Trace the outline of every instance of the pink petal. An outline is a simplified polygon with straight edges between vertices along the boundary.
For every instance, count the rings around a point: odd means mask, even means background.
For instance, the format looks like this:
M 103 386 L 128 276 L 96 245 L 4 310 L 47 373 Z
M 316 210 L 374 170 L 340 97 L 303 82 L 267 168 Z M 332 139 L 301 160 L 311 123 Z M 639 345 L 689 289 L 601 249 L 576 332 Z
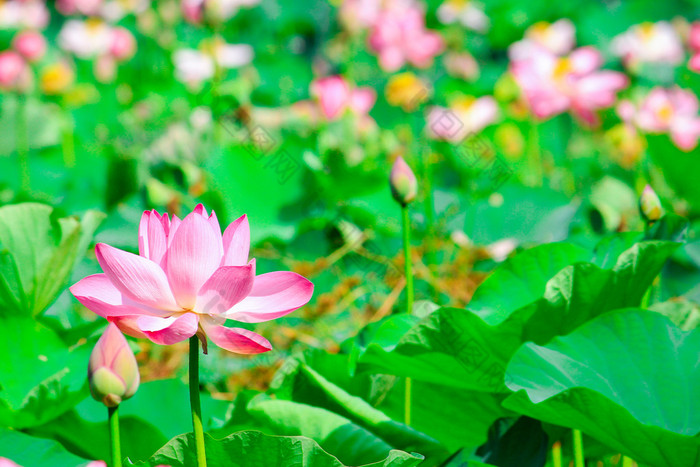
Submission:
M 331 120 L 337 118 L 345 108 L 349 99 L 349 89 L 347 84 L 343 78 L 339 76 L 330 76 L 318 80 L 312 83 L 312 93 L 317 96 L 323 112 L 327 119 Z
M 688 65 L 689 69 L 695 72 L 696 72 L 700 73 L 700 53 L 697 53 L 689 60 Z
M 167 241 L 166 232 L 164 227 L 163 220 L 154 209 L 153 211 L 145 211 L 142 216 L 139 228 L 139 252 L 141 256 L 149 259 L 162 266 L 164 257 L 167 250 Z
M 137 338 L 148 338 L 139 328 L 137 324 L 137 320 L 143 315 L 133 315 L 131 316 L 113 316 L 107 318 L 109 322 L 116 324 L 123 333 L 132 337 Z
M 164 345 L 170 345 L 187 339 L 194 335 L 197 331 L 199 323 L 199 317 L 194 313 L 186 313 L 178 317 L 160 318 L 148 316 L 142 316 L 137 319 L 137 325 L 140 331 L 144 333 L 148 339 L 157 344 Z
M 245 298 L 251 291 L 253 287 L 255 279 L 255 260 L 252 260 L 247 266 L 224 266 L 219 268 L 214 273 L 204 284 L 199 291 L 197 299 L 197 312 L 211 314 L 220 314 L 225 312 Z
M 240 354 L 258 354 L 273 350 L 268 340 L 254 332 L 241 328 L 232 328 L 216 325 L 209 325 L 205 324 L 204 329 L 207 335 L 212 342 L 218 346 L 228 351 Z
M 376 99 L 376 93 L 373 88 L 366 87 L 354 90 L 351 94 L 350 99 L 350 106 L 353 111 L 361 115 L 367 114 L 371 110 L 375 103 Z
M 597 69 L 602 65 L 603 61 L 602 57 L 599 51 L 593 47 L 589 46 L 581 47 L 572 52 L 569 57 L 574 71 L 576 74 L 583 75 L 590 73 Z
M 313 293 L 313 284 L 301 275 L 292 272 L 280 271 L 260 275 L 256 277 L 253 287 L 248 296 L 235 306 L 227 313 L 226 317 L 240 322 L 253 323 L 271 320 L 285 315 L 308 303 Z
M 196 295 L 201 287 L 219 266 L 223 254 L 220 237 L 213 230 L 206 219 L 197 212 L 193 212 L 186 217 L 178 227 L 168 251 L 167 268 L 167 275 L 174 295 L 179 306 L 186 309 L 194 309 L 196 302 Z
M 245 265 L 248 261 L 250 242 L 250 232 L 249 223 L 246 215 L 243 215 L 228 226 L 223 235 L 223 241 L 224 255 L 221 266 L 240 266 Z
M 123 251 L 99 242 L 96 246 L 96 256 L 107 277 L 122 294 L 140 304 L 159 310 L 168 310 L 172 311 L 177 309 L 173 295 L 168 284 L 168 280 L 164 272 L 156 263 L 140 256 Z
M 100 316 L 107 317 L 129 315 L 138 315 L 146 313 L 151 314 L 151 309 L 146 310 L 135 307 L 128 303 L 124 304 L 124 298 L 122 294 L 114 285 L 105 274 L 95 274 L 84 278 L 77 283 L 70 287 L 70 291 L 76 298 L 83 305 Z

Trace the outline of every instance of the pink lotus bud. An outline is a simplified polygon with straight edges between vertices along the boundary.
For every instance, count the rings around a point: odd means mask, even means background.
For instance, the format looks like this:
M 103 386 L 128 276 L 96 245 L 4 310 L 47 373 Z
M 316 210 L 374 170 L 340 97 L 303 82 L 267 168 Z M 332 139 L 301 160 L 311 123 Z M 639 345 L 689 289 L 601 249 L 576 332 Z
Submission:
M 641 212 L 646 221 L 652 223 L 658 220 L 663 216 L 664 212 L 660 199 L 650 185 L 646 185 L 640 197 L 639 203 Z
M 22 57 L 17 53 L 13 51 L 6 51 L 1 53 L 0 54 L 0 87 L 5 88 L 12 88 L 18 85 L 26 68 L 26 64 Z
M 405 206 L 414 200 L 417 194 L 417 181 L 415 175 L 411 169 L 400 155 L 394 163 L 390 176 L 390 186 L 392 194 L 395 200 L 403 206 Z
M 121 27 L 116 27 L 112 29 L 111 36 L 112 34 L 110 52 L 116 60 L 121 61 L 130 59 L 136 53 L 136 42 L 131 32 L 125 28 Z
M 137 362 L 124 336 L 115 324 L 110 323 L 103 335 L 99 339 L 90 357 L 88 369 L 88 376 L 92 397 L 109 407 L 117 406 L 122 401 L 132 397 L 138 388 L 140 379 Z
M 45 54 L 47 46 L 46 40 L 41 33 L 29 30 L 20 33 L 15 36 L 13 43 L 15 50 L 30 62 L 35 62 L 41 59 Z

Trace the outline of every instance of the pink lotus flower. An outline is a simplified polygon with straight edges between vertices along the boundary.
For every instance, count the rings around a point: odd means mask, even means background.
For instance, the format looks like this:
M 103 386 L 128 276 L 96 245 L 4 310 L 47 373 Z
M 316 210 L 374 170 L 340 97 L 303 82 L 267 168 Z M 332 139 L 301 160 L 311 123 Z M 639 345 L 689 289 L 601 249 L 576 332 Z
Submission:
M 700 72 L 700 21 L 696 21 L 691 25 L 688 39 L 689 45 L 692 55 L 689 61 L 688 65 L 691 70 L 696 72 Z
M 633 103 L 626 101 L 622 102 L 618 108 L 618 114 L 626 121 L 634 124 L 642 130 L 653 133 L 670 133 L 671 139 L 677 147 L 685 151 L 693 150 L 697 145 L 700 134 L 700 122 L 698 98 L 692 91 L 684 90 L 679 88 L 667 89 L 656 87 L 649 93 L 637 109 Z
M 495 122 L 498 115 L 498 106 L 494 98 L 490 96 L 484 96 L 479 98 L 467 97 L 456 100 L 448 108 L 436 106 L 431 109 L 428 115 L 428 133 L 430 137 L 455 143 L 460 142 L 469 136 L 477 133 L 487 126 Z
M 103 0 L 56 0 L 56 7 L 62 14 L 67 15 L 78 13 L 85 15 L 97 15 L 102 7 Z
M 13 90 L 21 88 L 28 77 L 28 72 L 27 65 L 23 58 L 17 53 L 13 51 L 7 51 L 0 53 L 0 88 L 7 90 Z
M 534 54 L 544 50 L 558 56 L 562 56 L 571 52 L 575 45 L 575 26 L 569 19 L 561 19 L 553 23 L 541 22 L 536 23 L 527 29 L 524 39 L 516 42 L 511 45 L 508 50 L 509 56 L 512 61 L 516 61 L 528 59 Z
M 248 323 L 256 323 L 275 319 L 294 311 L 308 302 L 313 292 L 313 283 L 293 272 L 272 272 L 256 276 L 255 260 L 248 261 L 250 234 L 247 216 L 243 216 L 229 225 L 222 236 L 216 214 L 208 215 L 201 204 L 181 221 L 176 215 L 170 220 L 167 214 L 160 215 L 155 211 L 144 211 L 139 229 L 139 256 L 99 243 L 96 247 L 96 255 L 104 273 L 86 277 L 69 289 L 83 305 L 117 325 L 123 332 L 134 337 L 148 338 L 154 343 L 167 345 L 182 341 L 196 334 L 206 350 L 206 336 L 218 346 L 235 353 L 254 354 L 271 350 L 271 344 L 263 337 L 247 329 L 222 326 L 227 319 Z
M 33 63 L 41 59 L 45 54 L 47 46 L 46 40 L 42 34 L 38 32 L 29 30 L 18 33 L 13 40 L 13 45 L 16 51 L 28 61 Z
M 114 27 L 111 32 L 111 38 L 110 53 L 117 61 L 122 61 L 130 59 L 136 53 L 136 41 L 133 35 L 128 29 L 121 27 Z
M 369 46 L 378 53 L 380 66 L 387 71 L 395 71 L 400 69 L 406 62 L 421 69 L 427 67 L 432 63 L 434 57 L 444 49 L 444 43 L 439 33 L 425 29 L 425 14 L 415 2 L 397 2 L 382 10 L 373 26 L 369 38 Z
M 358 115 L 363 116 L 367 115 L 373 106 L 376 100 L 376 93 L 371 87 L 354 88 L 342 77 L 337 75 L 318 79 L 312 82 L 310 91 L 312 95 L 318 99 L 322 112 L 328 120 L 334 120 L 340 118 L 344 112 L 348 110 Z
M 633 69 L 644 63 L 665 63 L 676 65 L 682 62 L 684 58 L 684 53 L 681 39 L 670 23 L 666 21 L 662 21 L 655 23 L 647 22 L 632 26 L 624 33 L 617 36 L 613 39 L 612 46 L 613 53 L 621 57 L 626 66 Z
M 543 49 L 536 51 L 528 59 L 511 62 L 511 70 L 516 81 L 524 93 L 526 99 L 534 115 L 539 118 L 547 118 L 569 110 L 589 125 L 595 125 L 598 121 L 596 110 L 612 106 L 615 102 L 618 92 L 628 86 L 628 79 L 624 74 L 612 71 L 599 70 L 603 60 L 600 54 L 594 47 L 582 47 L 575 50 L 567 57 L 559 57 Z

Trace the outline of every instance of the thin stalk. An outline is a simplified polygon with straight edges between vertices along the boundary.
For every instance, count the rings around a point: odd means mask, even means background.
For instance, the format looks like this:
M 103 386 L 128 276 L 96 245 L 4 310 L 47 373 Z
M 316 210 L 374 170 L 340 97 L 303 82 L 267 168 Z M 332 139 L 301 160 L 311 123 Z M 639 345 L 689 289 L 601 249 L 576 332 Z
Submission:
M 537 121 L 533 120 L 530 125 L 530 129 L 528 141 L 528 159 L 530 171 L 534 186 L 542 186 L 543 182 L 543 175 L 542 160 L 539 137 L 539 130 Z
M 197 467 L 207 467 L 204 436 L 201 412 L 199 385 L 199 338 L 195 335 L 190 338 L 189 346 L 190 350 L 189 355 L 189 382 L 190 400 L 193 424 L 197 462 Z
M 118 415 L 118 406 L 113 407 L 108 407 L 108 419 L 110 435 L 110 444 L 111 462 L 110 467 L 122 467 L 121 449 L 120 442 L 119 418 Z
M 552 449 L 552 453 L 553 467 L 562 467 L 562 448 L 561 443 L 562 442 L 558 441 L 553 444 Z
M 26 109 L 26 97 L 17 93 L 16 108 L 15 135 L 16 148 L 20 170 L 21 191 L 29 192 L 31 187 L 30 179 L 29 156 L 29 148 Z
M 573 429 L 573 438 L 574 460 L 574 467 L 585 467 L 584 454 L 582 434 L 580 430 Z
M 75 153 L 74 125 L 73 118 L 70 112 L 66 112 L 62 127 L 61 142 L 64 165 L 67 167 L 74 167 L 76 158 Z
M 407 206 L 402 206 L 402 223 L 404 250 L 405 271 L 406 281 L 406 310 L 408 314 L 412 313 L 414 297 L 412 263 L 410 251 L 410 220 L 409 211 Z M 412 389 L 412 382 L 411 378 L 406 378 L 405 385 L 404 416 L 404 423 L 410 427 L 411 421 Z
M 406 287 L 406 310 L 408 314 L 411 314 L 413 306 L 414 298 L 413 278 L 410 248 L 410 220 L 408 208 L 407 206 L 402 206 L 402 220 L 403 240 L 405 265 Z
M 430 160 L 430 152 L 427 154 L 423 155 L 423 172 L 425 183 L 425 195 L 424 204 L 426 220 L 426 240 L 425 263 L 429 270 L 436 262 L 434 237 L 435 239 L 435 226 L 434 228 L 435 218 L 433 192 L 433 175 Z M 437 303 L 439 300 L 439 293 L 437 287 L 432 287 L 433 297 L 433 301 Z

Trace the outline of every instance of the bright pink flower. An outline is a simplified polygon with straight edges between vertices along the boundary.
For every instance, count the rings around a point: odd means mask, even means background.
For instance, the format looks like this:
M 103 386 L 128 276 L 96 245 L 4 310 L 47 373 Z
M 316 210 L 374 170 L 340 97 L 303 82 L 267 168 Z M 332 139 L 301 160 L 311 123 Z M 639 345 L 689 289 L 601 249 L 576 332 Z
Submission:
M 118 61 L 122 61 L 130 59 L 136 53 L 136 41 L 133 35 L 128 29 L 121 27 L 114 27 L 111 31 L 111 37 L 110 54 Z
M 352 88 L 343 77 L 336 75 L 315 80 L 311 85 L 311 94 L 317 98 L 321 107 L 322 112 L 328 120 L 333 120 L 341 117 L 347 109 L 358 115 L 363 116 L 367 115 L 373 106 L 376 100 L 376 93 L 371 87 Z
M 21 86 L 23 80 L 27 73 L 27 65 L 23 58 L 17 53 L 13 51 L 7 51 L 0 53 L 0 88 L 7 89 L 14 89 Z
M 567 57 L 559 57 L 543 49 L 534 52 L 526 59 L 512 62 L 511 70 L 516 81 L 522 89 L 526 99 L 535 116 L 539 118 L 547 118 L 570 110 L 587 124 L 594 125 L 598 120 L 596 111 L 613 105 L 617 97 L 617 93 L 628 85 L 628 79 L 624 74 L 612 71 L 599 70 L 603 60 L 600 54 L 594 47 L 582 47 L 575 50 Z
M 695 72 L 700 73 L 700 52 L 691 57 L 691 58 L 688 63 L 688 68 Z
M 696 52 L 700 52 L 700 21 L 695 21 L 697 22 L 692 23 L 690 29 L 688 38 L 688 42 L 690 47 L 692 51 Z
M 265 338 L 249 330 L 222 326 L 227 319 L 248 323 L 256 323 L 275 319 L 294 311 L 308 302 L 313 292 L 313 283 L 293 272 L 272 272 L 256 276 L 255 260 L 248 261 L 250 238 L 249 224 L 245 215 L 229 225 L 222 236 L 216 214 L 208 215 L 201 204 L 181 221 L 176 215 L 170 220 L 167 214 L 160 215 L 155 211 L 144 211 L 139 229 L 139 256 L 99 243 L 96 247 L 96 255 L 104 273 L 86 277 L 70 288 L 71 292 L 83 305 L 117 325 L 125 333 L 135 337 L 145 337 L 158 344 L 167 345 L 182 341 L 196 334 L 205 346 L 207 337 L 218 346 L 235 353 L 254 354 L 271 350 L 271 345 Z
M 432 63 L 434 57 L 444 49 L 444 42 L 438 33 L 425 28 L 425 14 L 418 5 L 411 2 L 403 2 L 382 11 L 374 24 L 369 37 L 369 46 L 378 53 L 380 66 L 387 71 L 395 71 L 401 68 L 406 62 L 421 69 L 427 67 Z
M 618 110 L 622 118 L 632 122 L 642 130 L 653 133 L 670 133 L 671 138 L 676 146 L 685 151 L 689 151 L 695 148 L 700 138 L 700 122 L 698 98 L 693 92 L 679 88 L 667 89 L 656 87 L 648 94 L 637 110 L 632 103 L 626 102 Z
M 41 59 L 45 54 L 47 45 L 46 40 L 42 34 L 38 32 L 30 30 L 26 30 L 16 35 L 13 41 L 14 49 L 20 54 L 29 62 L 35 62 Z

